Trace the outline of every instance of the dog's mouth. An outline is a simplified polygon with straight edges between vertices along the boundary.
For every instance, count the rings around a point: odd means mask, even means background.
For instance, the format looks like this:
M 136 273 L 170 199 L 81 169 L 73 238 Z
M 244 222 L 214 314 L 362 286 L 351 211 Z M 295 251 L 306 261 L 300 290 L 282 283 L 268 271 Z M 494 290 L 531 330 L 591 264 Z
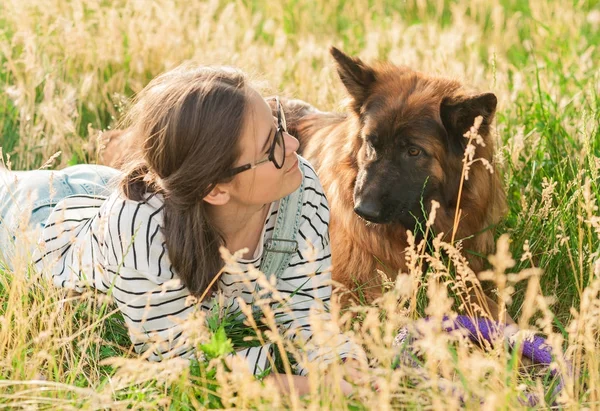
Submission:
M 400 208 L 384 210 L 379 214 L 376 217 L 367 215 L 363 215 L 355 209 L 355 213 L 367 226 L 372 227 L 400 224 L 406 228 L 410 228 L 415 225 L 414 216 L 409 211 L 408 207 L 400 207 Z
M 391 224 L 395 222 L 395 218 L 394 218 L 397 213 L 390 212 L 389 210 L 383 210 L 375 215 L 370 215 L 363 213 L 361 213 L 359 209 L 354 209 L 355 213 L 359 218 L 365 222 L 370 225 L 382 225 Z M 401 209 L 403 210 L 397 214 L 401 214 L 405 212 L 405 209 Z
M 357 214 L 360 220 L 361 220 L 368 226 L 376 226 L 381 225 L 386 223 L 382 223 L 368 219 L 358 214 Z

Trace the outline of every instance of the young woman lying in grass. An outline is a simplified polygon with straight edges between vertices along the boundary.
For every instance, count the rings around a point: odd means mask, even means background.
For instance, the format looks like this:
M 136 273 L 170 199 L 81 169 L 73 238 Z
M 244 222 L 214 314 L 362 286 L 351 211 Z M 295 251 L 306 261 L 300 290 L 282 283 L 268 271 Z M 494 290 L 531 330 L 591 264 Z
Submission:
M 239 310 L 238 298 L 251 306 L 259 296 L 260 285 L 247 271 L 226 264 L 220 257 L 219 247 L 246 251 L 238 262 L 276 275 L 276 290 L 286 297 L 286 311 L 276 318 L 291 338 L 307 341 L 313 336 L 308 311 L 317 310 L 322 318 L 328 316 L 325 309 L 331 296 L 328 226 L 330 210 L 313 167 L 297 155 L 298 141 L 287 133 L 283 111 L 279 108 L 276 118 L 265 100 L 251 87 L 241 72 L 227 68 L 180 68 L 157 77 L 140 94 L 127 119 L 142 149 L 140 158 L 132 159 L 124 174 L 105 166 L 79 165 L 56 172 L 42 171 L 0 172 L 4 181 L 0 188 L 2 235 L 0 245 L 4 253 L 10 253 L 12 233 L 19 226 L 24 204 L 32 204 L 28 225 L 42 227 L 40 243 L 33 255 L 36 267 L 52 278 L 55 285 L 80 291 L 86 286 L 111 295 L 123 315 L 135 350 L 152 361 L 196 355 L 195 348 L 186 338 L 183 322 L 198 310 L 210 310 L 217 292 L 226 297 L 228 311 Z M 338 344 L 309 351 L 308 360 L 329 361 L 351 358 L 360 359 L 364 355 L 341 336 L 334 336 Z M 268 344 L 239 351 L 234 355 L 243 357 L 252 373 L 261 375 L 273 362 L 274 346 Z M 287 392 L 291 381 L 299 394 L 309 391 L 306 366 L 298 363 L 297 375 L 290 379 L 274 372 L 265 379 Z M 342 380 L 342 391 L 350 393 L 350 385 Z M 118 181 L 118 188 L 108 181 Z

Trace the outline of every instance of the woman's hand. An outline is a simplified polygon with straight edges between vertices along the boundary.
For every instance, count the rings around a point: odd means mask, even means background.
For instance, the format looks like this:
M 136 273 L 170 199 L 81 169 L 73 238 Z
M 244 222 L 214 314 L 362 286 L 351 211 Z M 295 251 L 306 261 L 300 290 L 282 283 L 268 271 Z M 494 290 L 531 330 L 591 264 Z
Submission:
M 283 394 L 292 394 L 292 389 L 290 384 L 293 386 L 293 390 L 297 395 L 302 396 L 307 394 L 310 392 L 310 388 L 308 378 L 304 376 L 281 374 L 283 373 L 273 373 L 266 377 L 263 381 L 267 384 L 274 384 L 279 391 Z
M 279 373 L 275 373 L 266 377 L 263 381 L 268 384 L 275 384 L 276 388 L 283 394 L 291 394 L 292 390 L 290 386 L 290 382 L 293 386 L 293 390 L 300 396 L 302 396 L 310 393 L 310 384 L 307 376 L 289 375 Z M 345 396 L 351 395 L 353 391 L 352 385 L 343 379 L 339 381 L 339 388 Z M 333 383 L 327 375 L 326 380 L 333 385 Z

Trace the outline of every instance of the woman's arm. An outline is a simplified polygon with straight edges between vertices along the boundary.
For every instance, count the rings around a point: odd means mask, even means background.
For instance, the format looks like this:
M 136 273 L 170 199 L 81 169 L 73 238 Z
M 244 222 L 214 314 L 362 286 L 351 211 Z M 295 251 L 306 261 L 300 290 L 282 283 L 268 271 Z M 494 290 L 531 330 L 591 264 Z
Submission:
M 124 317 L 130 337 L 136 351 L 150 360 L 155 361 L 176 357 L 188 358 L 196 355 L 194 336 L 203 325 L 194 321 L 194 313 L 211 308 L 208 304 L 198 304 L 182 283 L 171 265 L 161 228 L 163 223 L 160 200 L 144 203 L 127 200 L 120 198 L 113 198 L 102 212 L 105 222 L 100 242 L 103 258 L 102 289 L 111 295 Z M 234 355 L 244 358 L 249 370 L 254 374 L 259 374 L 270 365 L 269 356 L 271 349 L 270 345 L 242 349 Z

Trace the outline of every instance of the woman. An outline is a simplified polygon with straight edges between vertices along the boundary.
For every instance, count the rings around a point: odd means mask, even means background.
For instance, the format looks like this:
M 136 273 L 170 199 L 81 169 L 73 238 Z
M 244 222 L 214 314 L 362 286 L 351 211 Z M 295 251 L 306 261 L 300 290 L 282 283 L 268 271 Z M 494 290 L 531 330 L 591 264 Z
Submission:
M 236 296 L 252 305 L 256 284 L 245 271 L 240 274 L 226 266 L 219 278 L 215 278 L 224 265 L 219 252 L 221 245 L 233 250 L 247 249 L 240 262 L 260 269 L 265 245 L 273 243 L 279 204 L 302 187 L 295 240 L 297 244 L 276 283 L 279 294 L 287 296 L 288 314 L 277 318 L 297 338 L 307 342 L 312 335 L 307 312 L 331 297 L 328 233 L 329 212 L 325 196 L 312 167 L 297 155 L 298 141 L 286 132 L 284 115 L 279 108 L 275 119 L 269 106 L 249 84 L 241 73 L 232 69 L 180 68 L 157 77 L 143 90 L 128 116 L 132 132 L 142 148 L 140 158 L 132 161 L 122 177 L 113 169 L 99 166 L 80 166 L 55 173 L 49 183 L 49 172 L 22 172 L 8 177 L 26 182 L 0 189 L 0 198 L 23 197 L 25 192 L 38 191 L 30 225 L 43 225 L 39 249 L 33 255 L 39 269 L 52 277 L 55 285 L 79 290 L 86 285 L 111 294 L 123 315 L 136 351 L 155 361 L 177 356 L 188 357 L 194 355 L 194 347 L 185 341 L 182 322 L 198 309 L 211 309 L 211 300 L 204 298 L 198 305 L 189 302 L 219 290 L 228 298 L 231 310 L 238 310 Z M 271 346 L 248 348 L 235 354 L 246 359 L 249 369 L 257 375 L 268 367 Z M 359 358 L 362 354 L 342 340 L 335 353 L 338 358 Z M 293 381 L 296 392 L 308 392 L 305 368 L 300 366 Z M 267 378 L 284 391 L 289 390 L 286 379 L 274 373 Z M 112 191 L 106 187 L 106 180 L 115 177 L 120 178 L 119 188 Z M 0 210 L 5 221 L 16 215 L 14 210 Z M 309 358 L 323 357 L 322 350 L 307 353 Z M 350 386 L 342 382 L 344 391 L 349 392 Z

